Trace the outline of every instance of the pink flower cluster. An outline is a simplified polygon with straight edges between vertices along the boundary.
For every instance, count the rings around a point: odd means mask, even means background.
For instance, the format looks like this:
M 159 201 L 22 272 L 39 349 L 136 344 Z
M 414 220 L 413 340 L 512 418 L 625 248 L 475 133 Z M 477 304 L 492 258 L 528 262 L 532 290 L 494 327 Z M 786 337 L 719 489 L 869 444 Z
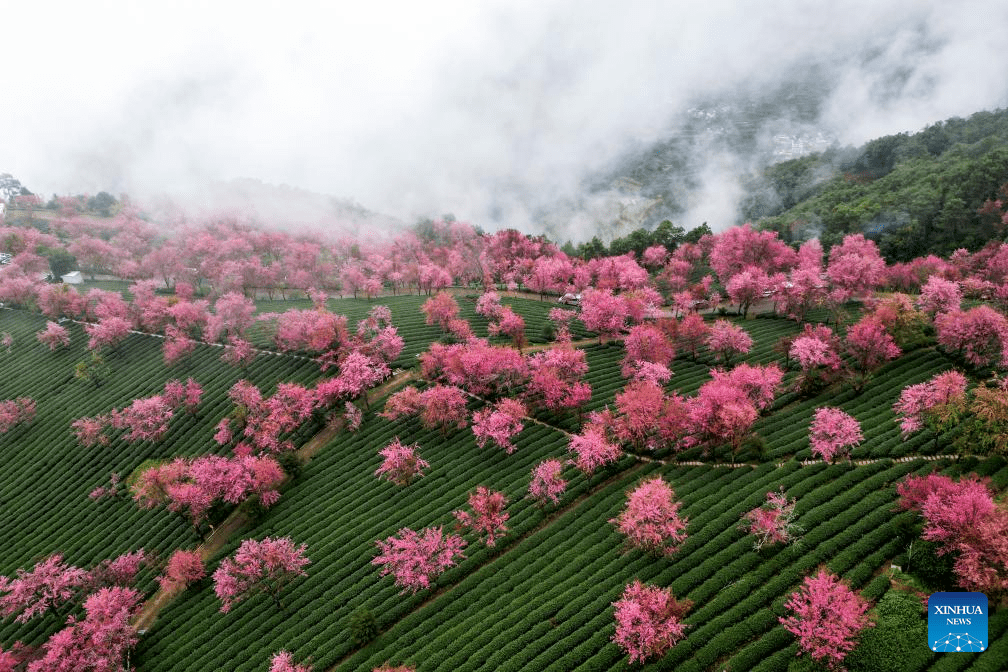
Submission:
M 36 337 L 39 342 L 48 347 L 51 351 L 55 351 L 59 347 L 65 347 L 69 345 L 70 341 L 70 336 L 68 330 L 55 322 L 47 321 L 45 329 L 37 333 Z
M 622 452 L 618 446 L 609 442 L 600 430 L 588 429 L 581 434 L 570 437 L 568 449 L 575 456 L 570 462 L 586 475 L 590 477 L 596 469 L 614 462 L 619 458 Z
M 559 459 L 549 459 L 541 462 L 532 470 L 532 475 L 529 487 L 529 495 L 541 505 L 545 504 L 547 500 L 556 505 L 567 487 L 567 482 L 562 476 L 564 465 Z
M 717 360 L 728 366 L 736 355 L 749 353 L 753 344 L 752 339 L 744 329 L 726 320 L 716 320 L 710 327 L 705 343 Z
M 201 398 L 202 387 L 190 377 L 184 385 L 176 380 L 167 381 L 164 394 L 134 400 L 129 406 L 99 416 L 79 418 L 71 424 L 78 441 L 83 445 L 89 447 L 97 444 L 104 445 L 109 444 L 111 430 L 122 431 L 121 438 L 127 442 L 146 441 L 156 442 L 162 439 L 167 431 L 175 410 L 183 408 L 194 414 Z
M 960 587 L 970 591 L 979 591 L 992 594 L 1003 594 L 1008 587 L 1008 510 L 996 503 L 985 482 L 973 476 L 962 478 L 957 482 L 946 476 L 938 474 L 930 474 L 923 477 L 909 476 L 897 486 L 900 508 L 918 510 L 925 520 L 922 538 L 939 543 L 938 555 L 952 553 L 955 558 L 954 570 Z
M 380 576 L 391 574 L 395 577 L 395 584 L 406 590 L 413 592 L 429 587 L 432 580 L 448 568 L 456 564 L 456 558 L 462 556 L 462 550 L 467 543 L 458 535 L 445 535 L 441 527 L 431 527 L 418 532 L 408 528 L 401 529 L 398 534 L 376 542 L 380 553 L 371 563 L 381 568 Z
M 674 493 L 670 485 L 658 476 L 645 481 L 628 493 L 626 506 L 617 518 L 608 521 L 616 526 L 619 532 L 625 536 L 629 545 L 651 553 L 666 555 L 674 554 L 687 537 L 686 531 L 687 519 L 678 515 L 679 502 L 674 501 Z
M 904 436 L 922 428 L 929 415 L 938 411 L 943 407 L 951 405 L 958 406 L 965 402 L 967 380 L 962 373 L 952 370 L 937 375 L 926 382 L 905 387 L 893 407 L 894 412 L 901 416 L 900 425 Z
M 662 655 L 684 637 L 686 626 L 682 618 L 691 605 L 688 601 L 677 601 L 670 590 L 642 583 L 636 579 L 632 584 L 627 585 L 620 599 L 614 603 L 616 627 L 613 641 L 629 654 L 630 662 L 644 662 L 649 658 Z
M 508 501 L 504 493 L 490 490 L 483 486 L 478 486 L 475 492 L 470 494 L 468 501 L 471 511 L 459 510 L 452 512 L 460 528 L 469 528 L 480 538 L 486 537 L 485 542 L 488 547 L 494 547 L 496 538 L 506 533 L 507 529 L 506 525 L 509 515 L 505 510 Z
M 516 448 L 511 439 L 522 430 L 526 410 L 520 401 L 505 397 L 491 408 L 478 411 L 473 414 L 472 423 L 472 430 L 480 448 L 484 448 L 489 441 L 493 441 L 497 446 L 505 450 L 506 454 L 512 454 Z
M 828 407 L 822 407 L 815 410 L 813 421 L 810 426 L 810 442 L 812 453 L 820 455 L 824 460 L 831 462 L 837 456 L 841 454 L 849 455 L 850 448 L 857 445 L 864 439 L 859 422 L 853 417 L 839 409 Z
M 869 605 L 867 601 L 828 571 L 822 569 L 814 576 L 806 577 L 799 591 L 792 594 L 785 605 L 792 615 L 778 619 L 786 629 L 798 638 L 800 651 L 809 654 L 813 659 L 825 662 L 831 666 L 841 663 L 845 657 L 856 645 L 856 635 L 870 623 L 866 614 Z
M 277 488 L 286 476 L 274 458 L 249 456 L 229 458 L 209 455 L 196 458 L 177 458 L 170 462 L 151 467 L 142 472 L 132 487 L 133 497 L 141 507 L 148 508 L 164 505 L 170 510 L 187 515 L 196 527 L 201 524 L 214 502 L 221 501 L 230 504 L 238 504 L 254 496 L 265 506 L 272 506 L 279 498 L 280 494 Z
M 261 540 L 245 539 L 234 556 L 223 560 L 213 574 L 215 592 L 221 603 L 221 612 L 226 613 L 238 602 L 253 593 L 262 592 L 269 594 L 279 607 L 279 593 L 286 584 L 300 576 L 308 576 L 305 567 L 312 561 L 306 556 L 307 544 L 296 546 L 290 537 L 275 538 L 267 537 Z
M 423 470 L 429 467 L 429 463 L 421 458 L 417 452 L 418 444 L 403 445 L 397 436 L 393 441 L 380 450 L 379 455 L 384 458 L 382 465 L 374 473 L 380 478 L 384 478 L 400 486 L 408 485 L 415 477 L 423 475 Z
M 172 554 L 167 563 L 163 574 L 157 577 L 162 590 L 166 592 L 172 592 L 183 588 L 194 581 L 202 579 L 206 576 L 203 560 L 198 550 L 177 550 Z
M 293 657 L 289 652 L 282 651 L 275 654 L 271 661 L 269 672 L 312 672 L 312 667 L 308 665 L 294 664 Z
M 16 399 L 0 401 L 0 434 L 4 434 L 17 425 L 31 422 L 34 418 L 36 414 L 36 402 L 32 399 L 28 397 L 20 397 Z
M 746 513 L 743 518 L 743 526 L 747 531 L 755 536 L 754 549 L 759 551 L 764 545 L 778 543 L 787 544 L 794 540 L 802 530 L 795 522 L 795 499 L 788 499 L 783 491 L 777 492 L 767 492 L 765 504 Z

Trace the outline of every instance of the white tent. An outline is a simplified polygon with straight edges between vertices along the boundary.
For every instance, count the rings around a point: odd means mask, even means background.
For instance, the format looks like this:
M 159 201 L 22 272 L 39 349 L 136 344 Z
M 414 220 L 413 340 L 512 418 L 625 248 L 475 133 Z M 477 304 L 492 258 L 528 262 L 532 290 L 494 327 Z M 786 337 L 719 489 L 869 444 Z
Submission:
M 62 282 L 69 284 L 81 284 L 83 281 L 83 277 L 80 271 L 74 271 L 67 274 L 61 276 Z

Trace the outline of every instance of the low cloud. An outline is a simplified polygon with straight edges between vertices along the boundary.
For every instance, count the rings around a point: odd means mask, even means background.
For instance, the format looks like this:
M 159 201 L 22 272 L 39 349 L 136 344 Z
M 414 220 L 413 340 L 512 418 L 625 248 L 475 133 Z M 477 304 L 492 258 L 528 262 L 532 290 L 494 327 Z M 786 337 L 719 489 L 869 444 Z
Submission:
M 769 2 L 741 12 L 735 2 L 688 3 L 645 2 L 619 6 L 603 2 L 377 4 L 347 9 L 333 18 L 331 5 L 288 3 L 274 7 L 189 3 L 140 9 L 126 3 L 69 3 L 59 9 L 27 2 L 8 11 L 0 54 L 7 67 L 7 101 L 0 112 L 4 164 L 0 167 L 43 194 L 106 190 L 148 197 L 206 191 L 206 184 L 249 178 L 347 199 L 405 222 L 449 212 L 489 230 L 510 225 L 532 232 L 548 229 L 555 239 L 583 240 L 668 216 L 689 228 L 703 221 L 722 229 L 736 220 L 741 176 L 772 157 L 783 136 L 856 144 L 885 133 L 917 130 L 931 122 L 1008 104 L 1000 36 L 993 27 L 1008 24 L 1008 7 L 990 3 L 887 2 Z

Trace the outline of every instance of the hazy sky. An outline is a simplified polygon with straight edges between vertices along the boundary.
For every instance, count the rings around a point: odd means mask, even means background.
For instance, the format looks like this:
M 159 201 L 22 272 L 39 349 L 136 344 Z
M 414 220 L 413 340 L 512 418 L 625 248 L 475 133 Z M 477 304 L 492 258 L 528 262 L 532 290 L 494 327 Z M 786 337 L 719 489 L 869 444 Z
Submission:
M 858 143 L 883 133 L 919 129 L 931 121 L 1008 105 L 1004 27 L 1008 25 L 1008 3 L 902 1 L 759 2 L 745 12 L 737 1 L 671 2 L 294 2 L 88 2 L 8 2 L 0 15 L 4 91 L 0 114 L 0 172 L 10 172 L 37 193 L 129 192 L 133 195 L 183 191 L 207 181 L 249 177 L 347 198 L 406 220 L 449 211 L 491 229 L 506 223 L 534 230 L 534 213 L 555 202 L 578 203 L 585 180 L 628 150 L 668 137 L 683 112 L 698 101 L 758 95 L 815 71 L 822 88 L 815 124 L 845 143 Z M 721 199 L 719 176 L 735 164 L 721 155 L 698 205 Z

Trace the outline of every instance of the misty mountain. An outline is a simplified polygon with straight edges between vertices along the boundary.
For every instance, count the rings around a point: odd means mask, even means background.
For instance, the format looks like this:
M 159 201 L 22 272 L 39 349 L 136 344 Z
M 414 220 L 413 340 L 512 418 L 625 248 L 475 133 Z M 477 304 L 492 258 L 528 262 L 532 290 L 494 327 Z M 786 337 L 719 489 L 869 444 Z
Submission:
M 745 221 L 739 205 L 745 196 L 743 184 L 773 164 L 837 148 L 837 136 L 819 121 L 821 103 L 830 90 L 812 72 L 774 89 L 751 95 L 735 91 L 733 95 L 700 100 L 674 119 L 663 140 L 637 143 L 605 169 L 587 177 L 583 186 L 586 196 L 570 207 L 592 210 L 600 239 L 609 240 L 638 228 L 651 229 L 666 218 L 689 230 L 707 220 L 716 231 Z M 561 230 L 551 230 L 548 210 L 539 214 L 547 224 L 547 234 L 563 238 Z
M 978 211 L 988 199 L 1002 198 L 1008 178 L 1008 110 L 1000 110 L 937 122 L 916 133 L 899 133 L 876 138 L 855 149 L 832 150 L 772 165 L 747 179 L 739 210 L 743 217 L 778 232 L 785 240 L 796 241 L 817 235 L 827 247 L 850 233 L 861 233 L 877 242 L 886 258 L 903 261 L 928 253 L 946 255 L 961 247 L 974 251 L 991 240 L 1004 237 L 1004 227 L 997 217 Z

